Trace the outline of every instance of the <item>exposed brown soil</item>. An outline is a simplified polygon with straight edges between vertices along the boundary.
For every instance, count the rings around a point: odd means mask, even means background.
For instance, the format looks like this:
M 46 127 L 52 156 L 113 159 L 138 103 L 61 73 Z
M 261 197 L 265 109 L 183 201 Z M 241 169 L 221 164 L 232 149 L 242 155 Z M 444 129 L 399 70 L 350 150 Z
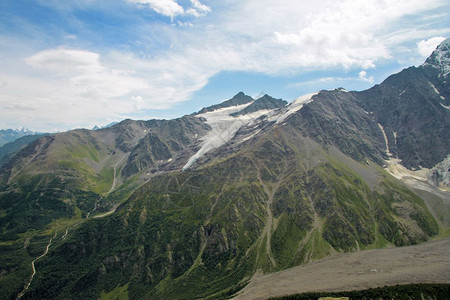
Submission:
M 414 246 L 396 248 L 372 250 L 342 254 L 326 258 L 322 260 L 267 275 L 255 274 L 248 285 L 236 295 L 235 299 L 265 299 L 272 297 L 316 291 L 344 291 L 364 289 L 390 285 L 416 283 L 450 283 L 450 237 L 442 240 L 429 242 Z

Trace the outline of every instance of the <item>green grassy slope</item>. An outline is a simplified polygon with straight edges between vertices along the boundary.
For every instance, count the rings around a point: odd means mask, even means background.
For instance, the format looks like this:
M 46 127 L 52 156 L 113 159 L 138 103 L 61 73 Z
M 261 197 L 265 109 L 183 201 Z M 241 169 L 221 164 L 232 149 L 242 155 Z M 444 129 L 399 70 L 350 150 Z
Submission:
M 24 298 L 53 297 L 80 299 L 96 298 L 119 289 L 121 294 L 127 293 L 133 299 L 141 297 L 155 299 L 191 299 L 197 297 L 223 298 L 239 289 L 257 269 L 267 273 L 321 258 L 332 253 L 393 245 L 406 245 L 421 242 L 438 233 L 438 226 L 420 199 L 377 168 L 370 169 L 380 180 L 372 189 L 359 174 L 338 161 L 332 152 L 324 150 L 316 143 L 290 131 L 288 127 L 249 143 L 239 152 L 209 164 L 198 170 L 186 172 L 176 172 L 156 177 L 134 193 L 113 215 L 87 222 L 82 225 L 38 263 L 39 272 Z

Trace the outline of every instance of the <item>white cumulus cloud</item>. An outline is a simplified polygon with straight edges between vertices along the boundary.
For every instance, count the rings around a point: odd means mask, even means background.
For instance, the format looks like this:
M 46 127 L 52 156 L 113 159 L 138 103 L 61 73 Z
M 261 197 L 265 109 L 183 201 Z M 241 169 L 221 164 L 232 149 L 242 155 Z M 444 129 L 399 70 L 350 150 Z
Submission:
M 117 120 L 143 114 L 150 109 L 170 109 L 177 103 L 191 99 L 194 93 L 202 89 L 212 77 L 222 72 L 243 72 L 293 78 L 309 72 L 333 71 L 322 75 L 322 79 L 302 82 L 294 86 L 325 84 L 331 88 L 343 82 L 353 81 L 374 83 L 373 70 L 380 63 L 397 61 L 402 57 L 428 55 L 450 30 L 446 28 L 433 28 L 435 20 L 422 17 L 429 15 L 429 10 L 448 6 L 444 0 L 364 0 L 318 0 L 314 2 L 291 0 L 235 0 L 219 1 L 193 0 L 127 0 L 134 15 L 125 10 L 118 13 L 120 20 L 134 19 L 139 26 L 130 25 L 129 32 L 122 32 L 112 46 L 99 37 L 97 46 L 94 31 L 87 39 L 78 31 L 72 36 L 69 29 L 60 34 L 61 40 L 52 41 L 51 45 L 76 45 L 77 49 L 50 46 L 42 52 L 44 43 L 25 41 L 12 52 L 13 44 L 0 35 L 0 54 L 6 58 L 0 61 L 0 124 L 16 123 L 37 130 L 60 124 L 72 129 L 75 123 L 89 127 L 106 118 Z M 170 24 L 149 19 L 145 11 L 140 17 L 136 12 L 136 6 L 153 10 L 162 15 L 178 19 Z M 129 36 L 139 41 L 139 47 L 129 47 Z M 417 51 L 407 52 L 411 45 L 417 44 Z M 45 125 L 43 120 L 51 120 L 52 124 Z M 86 6 L 94 2 L 85 0 Z M 26 110 L 34 110 L 32 116 Z
M 200 2 L 199 0 L 191 0 L 192 8 L 189 9 L 185 12 L 187 13 L 197 17 L 204 16 L 208 13 L 211 12 L 211 8 L 208 6 L 201 3 Z
M 25 59 L 26 63 L 33 67 L 43 71 L 43 75 L 59 79 L 67 84 L 72 88 L 68 92 L 74 95 L 95 99 L 99 99 L 123 96 L 132 91 L 145 89 L 149 86 L 144 79 L 132 76 L 132 71 L 123 69 L 114 69 L 106 67 L 101 63 L 99 54 L 94 52 L 61 48 L 42 51 Z
M 158 13 L 167 16 L 172 17 L 183 14 L 184 10 L 182 6 L 178 4 L 176 0 L 128 0 L 129 2 L 141 5 L 142 6 L 148 6 L 154 10 Z
M 359 79 L 360 79 L 367 82 L 372 83 L 374 82 L 374 77 L 370 76 L 371 77 L 367 77 L 367 72 L 363 70 L 358 73 L 359 77 Z
M 442 4 L 441 0 L 432 0 L 426 3 L 418 0 L 405 1 L 399 0 L 383 1 L 369 0 L 365 1 L 351 0 L 327 1 L 316 1 L 314 6 L 302 1 L 280 0 L 275 6 L 271 0 L 262 0 L 258 1 L 231 1 L 226 10 L 214 16 L 215 20 L 206 27 L 201 28 L 194 26 L 192 31 L 176 39 L 172 46 L 193 61 L 203 61 L 204 66 L 221 71 L 243 71 L 260 72 L 272 75 L 291 74 L 304 70 L 319 69 L 334 67 L 371 69 L 376 67 L 377 61 L 391 58 L 391 51 L 399 46 L 394 41 L 396 35 L 391 35 L 392 27 L 403 18 L 422 12 Z M 389 36 L 389 43 L 385 42 Z
M 424 57 L 428 57 L 436 48 L 441 42 L 445 40 L 445 37 L 434 37 L 426 40 L 422 40 L 417 43 L 417 49 L 418 53 Z
M 191 15 L 197 17 L 204 16 L 210 12 L 211 12 L 211 8 L 207 5 L 203 4 L 198 0 L 191 0 L 191 7 L 186 9 L 182 6 L 175 0 L 128 0 L 129 2 L 137 4 L 141 6 L 147 6 L 149 7 L 158 13 L 172 18 L 181 15 Z
M 17 122 L 27 127 L 46 131 L 54 128 L 67 129 L 77 126 L 91 127 L 100 120 L 121 120 L 149 109 L 168 109 L 176 103 L 189 99 L 192 94 L 205 86 L 209 78 L 215 74 L 216 70 L 202 65 L 202 59 L 192 60 L 192 56 L 177 55 L 163 56 L 152 59 L 142 59 L 131 53 L 113 52 L 103 55 L 91 51 L 62 48 L 41 51 L 24 59 L 24 65 L 19 68 L 28 69 L 27 74 L 19 75 L 0 73 L 0 82 L 4 83 L 0 88 L 0 120 L 5 124 Z M 45 124 L 42 120 L 52 120 L 52 124 Z M 33 109 L 33 115 L 28 113 Z

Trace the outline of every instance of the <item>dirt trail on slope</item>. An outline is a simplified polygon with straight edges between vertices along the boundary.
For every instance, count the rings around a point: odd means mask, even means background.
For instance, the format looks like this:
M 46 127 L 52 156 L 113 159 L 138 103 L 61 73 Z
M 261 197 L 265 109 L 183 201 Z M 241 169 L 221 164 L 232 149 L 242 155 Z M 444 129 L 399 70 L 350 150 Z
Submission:
M 107 193 L 106 195 L 108 195 L 112 192 L 114 191 L 116 184 L 116 178 L 117 168 L 118 166 L 123 160 L 127 155 L 126 153 L 114 166 L 113 169 L 113 181 L 110 189 Z M 95 202 L 94 207 L 86 216 L 86 219 L 88 219 L 91 213 L 92 213 L 97 210 L 99 202 L 103 199 L 103 196 L 102 196 Z M 118 206 L 117 204 L 116 206 L 114 206 L 112 210 L 108 212 L 104 213 L 100 215 L 94 216 L 94 218 L 99 218 L 104 217 L 113 213 L 114 213 Z
M 30 285 L 33 280 L 36 273 L 35 262 L 43 257 L 47 255 L 53 239 L 56 238 L 57 234 L 57 230 L 54 235 L 49 241 L 47 245 L 43 254 L 33 260 L 31 264 L 32 270 L 32 274 L 28 282 L 25 286 L 21 293 L 18 295 L 16 299 L 20 299 L 28 289 Z
M 54 236 L 50 239 L 43 254 L 32 261 L 31 266 L 33 271 L 30 279 L 24 288 L 22 292 L 18 295 L 16 299 L 20 299 L 28 289 L 34 277 L 37 272 L 35 266 L 35 262 L 45 256 L 46 256 L 52 243 L 52 241 L 57 235 L 57 230 Z M 113 180 L 112 185 L 110 189 L 107 194 L 109 194 L 115 189 L 116 183 L 116 175 L 118 166 L 123 160 L 127 155 L 126 153 L 114 166 L 113 171 Z M 97 208 L 99 202 L 103 199 L 102 195 L 96 202 L 93 209 L 87 214 L 86 219 L 88 219 L 91 213 L 93 213 Z M 96 218 L 103 217 L 112 213 L 113 213 L 118 206 L 115 206 L 112 211 L 93 217 Z M 60 239 L 65 239 L 69 231 L 80 223 L 77 223 L 71 227 L 66 229 L 65 234 Z M 39 154 L 38 152 L 33 159 Z M 37 202 L 36 199 L 36 204 L 40 206 Z
M 107 194 L 109 194 L 115 189 L 116 183 L 116 178 L 117 168 L 120 163 L 125 159 L 126 156 L 127 158 L 127 154 L 126 154 L 114 165 L 113 172 L 113 180 L 112 185 L 110 189 Z
M 429 242 L 414 246 L 396 248 L 372 250 L 342 254 L 326 258 L 322 260 L 267 275 L 255 274 L 248 285 L 234 298 L 242 300 L 253 299 L 266 299 L 271 297 L 316 291 L 337 291 L 365 289 L 390 285 L 414 283 L 450 283 L 450 238 L 442 240 Z
M 268 186 L 265 184 L 261 178 L 261 174 L 259 172 L 258 174 L 258 178 L 268 198 L 266 205 L 266 210 L 267 214 L 266 225 L 263 231 L 263 237 L 265 234 L 266 238 L 266 250 L 271 263 L 274 268 L 276 265 L 276 263 L 272 255 L 271 248 L 271 235 L 273 224 L 273 220 L 274 218 L 271 210 L 271 206 L 273 201 L 274 195 L 279 186 L 279 180 L 276 185 L 276 186 L 271 189 L 273 190 L 270 190 Z

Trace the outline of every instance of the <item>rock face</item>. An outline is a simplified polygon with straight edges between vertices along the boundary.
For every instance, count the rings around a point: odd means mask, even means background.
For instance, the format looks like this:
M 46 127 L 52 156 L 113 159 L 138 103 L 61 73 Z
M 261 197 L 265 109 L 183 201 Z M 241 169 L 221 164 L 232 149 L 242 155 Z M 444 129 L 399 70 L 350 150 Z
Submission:
M 397 157 L 402 159 L 404 165 L 409 168 L 417 168 L 421 167 L 432 168 L 447 156 L 450 145 L 450 90 L 449 77 L 450 63 L 449 38 L 437 48 L 424 64 L 417 68 L 411 67 L 389 77 L 382 83 L 366 91 L 354 93 L 360 106 L 373 116 L 376 122 L 382 124 L 387 137 L 390 151 Z
M 435 92 L 435 88 L 427 79 L 421 69 L 410 68 L 388 78 L 382 84 L 371 89 L 357 94 L 357 98 L 361 99 L 360 105 L 382 125 L 387 137 L 390 151 L 397 157 L 401 158 L 406 167 L 411 168 L 425 167 L 430 168 L 443 160 L 450 145 L 450 119 L 449 110 L 441 95 Z
M 301 130 L 303 134 L 313 139 L 319 143 L 336 147 L 345 154 L 358 161 L 364 161 L 367 159 L 381 164 L 383 157 L 386 157 L 385 153 L 385 145 L 383 135 L 374 119 L 372 115 L 367 113 L 358 105 L 360 100 L 357 98 L 357 94 L 345 92 L 339 89 L 332 91 L 323 91 L 316 95 L 313 102 L 307 104 L 294 116 L 287 121 Z
M 124 169 L 121 171 L 125 179 L 142 171 L 153 173 L 170 170 L 179 169 L 180 161 L 185 162 L 185 159 L 193 154 L 198 149 L 198 136 L 202 136 L 209 130 L 209 126 L 197 118 L 189 116 L 173 120 L 153 121 L 149 121 L 151 123 L 144 138 L 139 141 L 136 146 L 132 148 Z
M 450 187 L 450 155 L 448 155 L 442 162 L 438 164 L 431 170 L 429 174 L 429 178 L 433 184 L 434 184 L 439 187 Z
M 98 298 L 104 293 L 114 296 L 126 290 L 130 298 L 172 299 L 225 298 L 233 294 L 257 271 L 272 272 L 319 259 L 335 253 L 420 243 L 439 233 L 438 224 L 422 199 L 382 169 L 385 160 L 396 157 L 408 168 L 432 167 L 446 158 L 450 152 L 447 68 L 448 41 L 444 41 L 422 67 L 405 69 L 367 91 L 350 92 L 340 89 L 300 97 L 290 104 L 267 95 L 255 100 L 241 92 L 229 100 L 175 120 L 125 121 L 107 128 L 95 130 L 78 130 L 42 137 L 30 143 L 10 159 L 1 169 L 0 212 L 1 239 L 0 264 L 0 298 L 10 298 L 22 291 L 24 278 L 29 278 L 30 262 L 45 249 L 49 234 L 57 234 L 47 255 L 36 263 L 38 272 L 23 299 L 66 298 L 75 299 Z M 446 180 L 448 167 L 445 161 L 433 170 L 432 179 L 439 184 Z

